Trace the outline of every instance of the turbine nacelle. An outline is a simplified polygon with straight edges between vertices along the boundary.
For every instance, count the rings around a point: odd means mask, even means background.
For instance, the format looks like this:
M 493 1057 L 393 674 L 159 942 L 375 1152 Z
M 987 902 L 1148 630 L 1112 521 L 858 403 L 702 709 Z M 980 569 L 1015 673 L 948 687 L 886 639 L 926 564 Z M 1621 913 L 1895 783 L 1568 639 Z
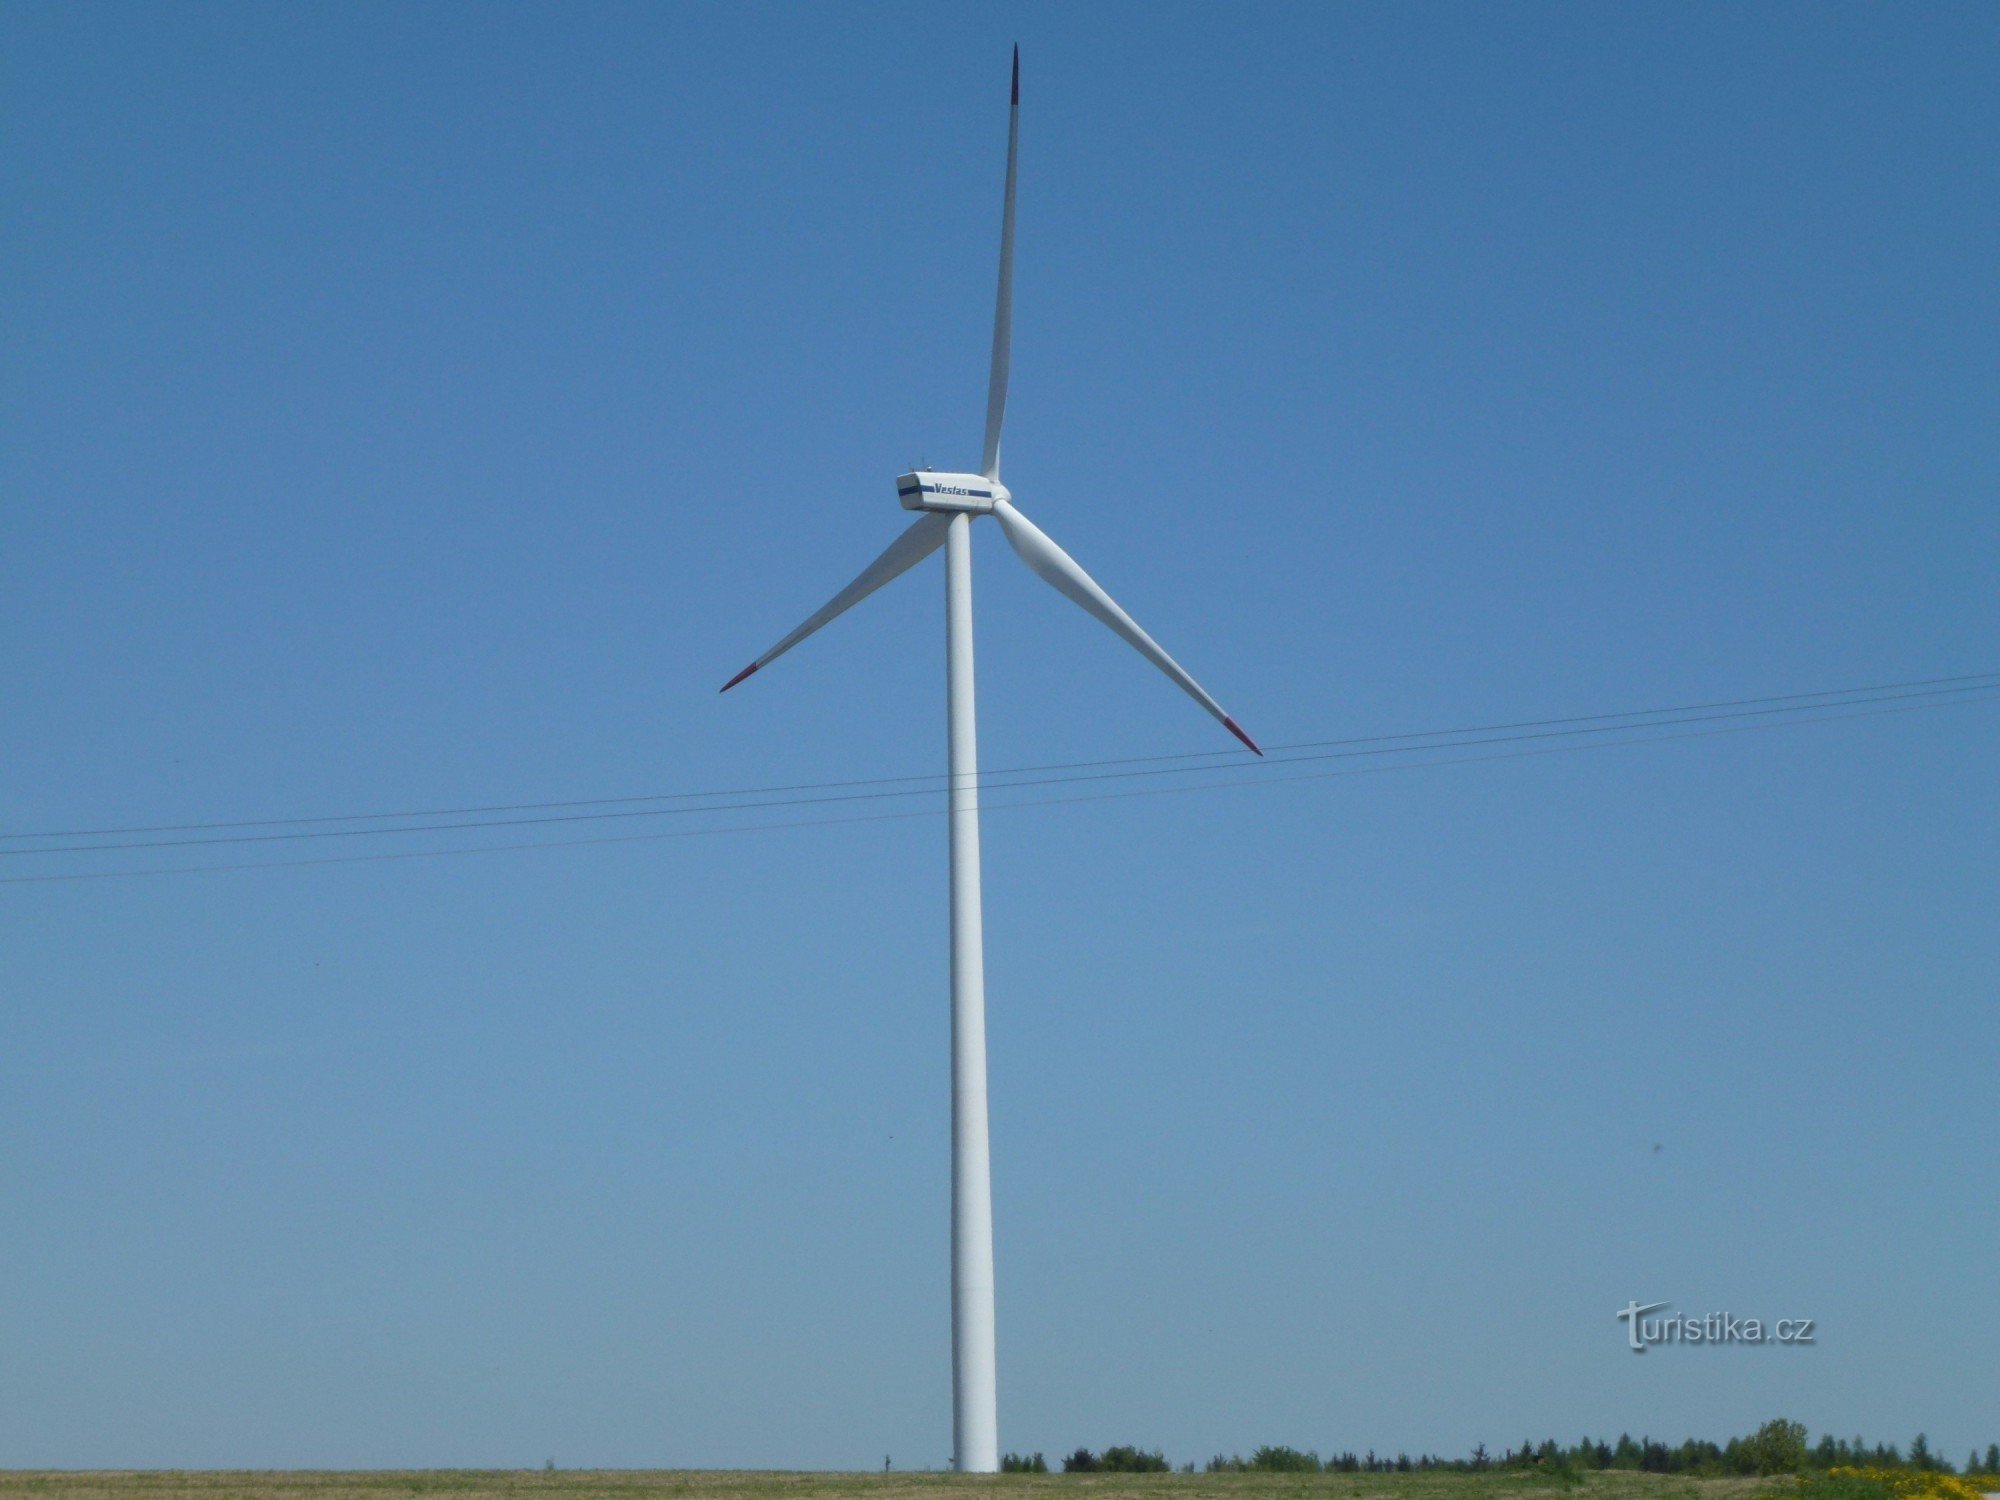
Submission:
M 996 503 L 1011 500 L 1011 492 L 997 480 L 979 474 L 938 472 L 926 470 L 916 470 L 897 477 L 897 490 L 903 508 L 914 511 L 979 514 L 993 512 Z

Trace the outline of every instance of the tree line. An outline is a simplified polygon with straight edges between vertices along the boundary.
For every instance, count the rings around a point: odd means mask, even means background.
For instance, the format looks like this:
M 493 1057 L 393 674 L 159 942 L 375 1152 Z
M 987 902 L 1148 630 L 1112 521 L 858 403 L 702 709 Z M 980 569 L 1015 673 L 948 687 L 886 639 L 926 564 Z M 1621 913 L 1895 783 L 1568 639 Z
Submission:
M 1621 1470 L 1706 1477 L 1800 1474 L 1846 1467 L 2000 1476 L 2000 1443 L 1971 1451 L 1961 1468 L 1932 1449 L 1924 1433 L 1917 1434 L 1905 1450 L 1894 1443 L 1870 1443 L 1858 1435 L 1850 1440 L 1827 1434 L 1811 1445 L 1804 1424 L 1779 1419 L 1763 1424 L 1755 1433 L 1721 1443 L 1691 1438 L 1676 1444 L 1622 1433 L 1615 1441 L 1586 1437 L 1568 1446 L 1553 1439 L 1525 1440 L 1493 1456 L 1482 1442 L 1466 1457 L 1341 1451 L 1323 1459 L 1316 1450 L 1277 1445 L 1260 1446 L 1248 1457 L 1216 1454 L 1202 1466 L 1209 1473 L 1375 1473 L 1433 1471 L 1461 1472 L 1537 1468 L 1579 1477 L 1586 1470 Z M 1082 1447 L 1059 1461 L 1062 1472 L 1168 1473 L 1173 1467 L 1161 1451 L 1120 1444 L 1097 1452 Z M 1028 1455 L 1010 1453 L 1002 1459 L 1002 1473 L 1049 1473 L 1050 1465 L 1040 1452 Z M 1194 1462 L 1183 1462 L 1180 1472 L 1195 1472 Z

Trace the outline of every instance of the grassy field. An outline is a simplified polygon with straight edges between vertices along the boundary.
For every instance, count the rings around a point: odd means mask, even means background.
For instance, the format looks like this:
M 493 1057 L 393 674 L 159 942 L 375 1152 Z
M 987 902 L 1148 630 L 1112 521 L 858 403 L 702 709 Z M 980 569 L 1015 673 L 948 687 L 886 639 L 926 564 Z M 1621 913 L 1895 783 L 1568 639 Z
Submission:
M 278 1471 L 0 1472 L 0 1500 L 414 1500 L 679 1500 L 820 1500 L 969 1500 L 968 1492 L 1000 1492 L 1020 1500 L 1367 1500 L 1739 1500 L 1751 1500 L 1760 1482 L 1746 1479 L 1698 1479 L 1615 1471 L 1589 1473 L 1579 1485 L 1563 1485 L 1531 1472 L 1277 1475 L 1271 1474 L 959 1476 L 945 1473 L 776 1473 L 741 1471 L 428 1471 L 344 1472 Z

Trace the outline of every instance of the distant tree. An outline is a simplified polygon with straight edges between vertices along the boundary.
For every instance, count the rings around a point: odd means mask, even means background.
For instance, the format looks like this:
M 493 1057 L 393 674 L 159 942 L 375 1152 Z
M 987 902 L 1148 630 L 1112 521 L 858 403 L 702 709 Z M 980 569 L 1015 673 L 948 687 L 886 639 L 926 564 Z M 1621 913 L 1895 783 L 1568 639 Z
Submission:
M 1144 1451 L 1129 1445 L 1117 1445 L 1105 1449 L 1097 1458 L 1097 1467 L 1105 1472 L 1142 1473 L 1169 1472 L 1171 1467 L 1159 1450 Z
M 1985 1452 L 1983 1472 L 1990 1474 L 2000 1474 L 2000 1444 L 1989 1444 Z
M 1912 1442 L 1909 1454 L 1909 1465 L 1919 1470 L 1933 1470 L 1937 1468 L 1937 1462 L 1930 1450 L 1926 1434 L 1919 1432 Z
M 1979 1456 L 1976 1447 L 1969 1455 L 1963 1473 L 1969 1475 L 1978 1472 L 1978 1462 Z
M 1284 1445 L 1265 1445 L 1259 1447 L 1250 1458 L 1248 1468 L 1260 1472 L 1312 1473 L 1320 1471 L 1322 1466 L 1316 1453 L 1300 1451 Z
M 1001 1459 L 1001 1473 L 1030 1473 L 1045 1474 L 1049 1472 L 1043 1453 L 1037 1452 L 1031 1455 L 1025 1456 L 1015 1453 L 1008 1453 Z
M 1488 1467 L 1491 1461 L 1484 1444 L 1482 1442 L 1476 1445 L 1471 1458 L 1472 1468 L 1482 1471 Z
M 1744 1446 L 1746 1457 L 1756 1473 L 1765 1476 L 1797 1473 L 1804 1468 L 1807 1456 L 1806 1429 L 1803 1424 L 1785 1419 L 1774 1419 L 1764 1423 Z

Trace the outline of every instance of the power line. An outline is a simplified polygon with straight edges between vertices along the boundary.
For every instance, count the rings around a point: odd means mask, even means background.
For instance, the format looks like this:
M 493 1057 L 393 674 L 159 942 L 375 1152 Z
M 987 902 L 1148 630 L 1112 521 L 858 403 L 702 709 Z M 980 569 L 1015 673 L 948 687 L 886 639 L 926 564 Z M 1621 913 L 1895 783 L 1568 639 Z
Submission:
M 0 833 L 0 844 L 43 839 L 103 838 L 130 835 L 314 826 L 336 823 L 385 822 L 634 805 L 639 803 L 708 801 L 799 792 L 828 792 L 919 783 L 911 793 L 930 790 L 947 780 L 941 772 L 912 775 L 722 789 L 376 812 Z M 1298 751 L 1452 738 L 1468 735 L 1597 723 L 1619 719 L 1645 719 L 1715 710 L 1854 698 L 1859 695 L 1970 684 L 2000 687 L 2000 670 L 1859 686 L 1545 719 L 1466 726 L 1458 728 L 1286 743 L 1270 746 L 1272 756 Z M 992 789 L 1004 778 L 1042 773 L 1217 759 L 1223 766 L 1246 763 L 1244 751 L 1229 749 L 1041 764 L 981 771 L 980 786 Z M 460 825 L 418 824 L 401 832 Z
M 937 794 L 935 786 L 894 790 L 850 791 L 696 806 L 631 808 L 385 827 L 311 828 L 253 834 L 219 833 L 193 837 L 0 849 L 0 858 L 357 838 L 706 815 L 855 802 L 884 801 Z M 1696 714 L 1657 709 L 1645 723 L 1592 723 L 1584 718 L 1540 722 L 1574 727 L 1524 729 L 1516 733 L 1478 736 L 1479 730 L 1450 732 L 1458 737 L 1441 744 L 1391 744 L 1392 735 L 1315 743 L 1346 748 L 1268 757 L 1254 774 L 1269 775 L 1265 768 L 1308 762 L 1418 753 L 1435 749 L 1627 732 L 1636 729 L 1718 720 L 1802 714 L 1816 707 L 1844 707 L 1910 699 L 1948 698 L 2000 690 L 2000 682 L 1976 686 L 1919 687 L 1897 692 L 1857 690 L 1838 704 L 1801 705 L 1798 695 L 1756 701 L 1767 706 Z M 1103 762 L 1137 769 L 1091 771 L 984 784 L 987 791 L 1076 783 L 1203 774 L 1246 767 L 1239 758 L 1206 765 L 1147 765 L 1137 761 Z M 1632 720 L 1634 714 L 1601 717 Z M 1310 749 L 1314 741 L 1293 748 Z
M 1806 708 L 1796 717 L 1656 734 L 1642 732 L 1665 725 L 1625 726 L 1635 732 L 1629 738 L 1556 745 L 1536 745 L 1488 754 L 1325 769 L 1292 776 L 1250 776 L 1233 780 L 996 802 L 986 810 L 1007 810 L 1317 781 L 1346 777 L 1439 769 L 1511 759 L 1654 744 L 1678 740 L 1783 729 L 1997 701 L 1993 698 L 1957 697 L 1832 713 Z M 943 816 L 942 807 L 634 834 L 307 858 L 302 859 L 0 877 L 0 884 L 51 883 L 413 860 L 647 842 Z M 1434 752 L 1463 745 L 1419 747 Z M 1500 741 L 1471 741 L 1475 745 Z

